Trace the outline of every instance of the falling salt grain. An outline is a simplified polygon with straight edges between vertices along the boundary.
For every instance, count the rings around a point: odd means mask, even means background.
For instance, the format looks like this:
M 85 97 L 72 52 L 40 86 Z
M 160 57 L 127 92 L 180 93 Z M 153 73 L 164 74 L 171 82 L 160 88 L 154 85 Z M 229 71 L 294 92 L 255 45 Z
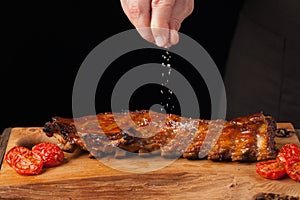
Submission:
M 168 71 L 166 72 L 162 72 L 161 76 L 162 76 L 164 81 L 162 81 L 164 82 L 160 84 L 163 86 L 166 86 L 169 82 L 168 77 L 167 79 L 167 75 L 170 76 L 171 74 L 171 67 L 170 60 L 171 56 L 167 48 L 165 54 L 162 55 L 163 60 L 164 61 L 160 64 L 164 67 L 168 69 Z M 170 94 L 174 93 L 169 89 L 168 92 Z M 169 104 L 167 104 L 169 103 L 165 104 L 167 108 L 169 108 Z M 160 93 L 164 95 L 164 93 L 161 89 Z M 165 110 L 163 106 L 161 109 L 161 111 Z M 171 100 L 170 96 L 169 98 L 168 96 L 168 100 Z M 172 109 L 175 107 L 173 106 L 170 108 Z M 162 102 L 161 105 L 163 105 Z

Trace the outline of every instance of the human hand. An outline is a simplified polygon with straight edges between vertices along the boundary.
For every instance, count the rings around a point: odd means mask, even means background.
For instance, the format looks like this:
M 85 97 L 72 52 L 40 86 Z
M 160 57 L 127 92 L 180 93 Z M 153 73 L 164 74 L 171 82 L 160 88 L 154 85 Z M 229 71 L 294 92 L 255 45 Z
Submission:
M 178 43 L 179 41 L 179 37 L 178 32 L 180 28 L 182 23 L 192 12 L 194 8 L 194 0 L 121 0 L 121 5 L 123 10 L 130 21 L 138 31 L 142 38 L 150 42 L 155 44 L 160 47 L 165 47 L 167 48 Z

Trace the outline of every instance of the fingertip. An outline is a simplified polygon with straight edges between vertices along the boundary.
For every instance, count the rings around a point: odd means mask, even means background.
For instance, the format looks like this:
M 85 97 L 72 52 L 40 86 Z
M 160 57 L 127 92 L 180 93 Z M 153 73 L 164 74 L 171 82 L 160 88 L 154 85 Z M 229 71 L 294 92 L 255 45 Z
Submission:
M 167 43 L 167 39 L 165 37 L 161 36 L 156 36 L 155 38 L 155 42 L 157 46 L 161 47 L 165 47 Z
M 142 28 L 137 28 L 137 30 L 142 38 L 151 43 L 155 43 L 155 40 L 152 34 L 151 29 L 150 27 L 146 27 Z
M 152 33 L 154 37 L 156 45 L 160 47 L 165 47 L 169 41 L 169 37 L 170 33 L 168 28 L 155 28 L 152 26 L 154 28 L 150 29 L 152 30 Z
M 169 42 L 163 47 L 167 49 L 171 47 L 173 45 Z
M 170 43 L 171 45 L 175 45 L 178 44 L 179 40 L 179 35 L 177 30 L 171 29 L 170 32 Z

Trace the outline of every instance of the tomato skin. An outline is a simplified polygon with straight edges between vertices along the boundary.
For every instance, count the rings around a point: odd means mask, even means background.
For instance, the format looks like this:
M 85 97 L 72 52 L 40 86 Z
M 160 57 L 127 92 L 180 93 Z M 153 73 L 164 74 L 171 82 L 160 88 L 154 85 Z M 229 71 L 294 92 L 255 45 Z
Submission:
M 290 178 L 298 182 L 300 182 L 300 158 L 298 159 L 288 159 L 284 165 L 286 173 L 287 173 Z
M 281 161 L 284 164 L 285 170 L 289 177 L 294 180 L 298 182 L 300 182 L 300 147 L 295 144 L 285 144 L 280 150 L 277 156 L 277 160 Z
M 13 164 L 16 159 L 16 155 L 19 154 L 23 154 L 27 153 L 29 149 L 25 147 L 21 146 L 15 146 L 12 148 L 6 153 L 5 160 L 6 161 L 8 165 L 12 167 Z
M 256 172 L 261 176 L 268 179 L 272 179 L 274 180 L 283 178 L 286 174 L 284 166 L 285 165 L 281 162 L 277 162 L 279 161 L 275 159 L 273 160 L 263 161 L 256 163 Z
M 276 158 L 278 162 L 280 162 L 285 163 L 286 161 L 285 155 L 281 152 L 278 153 Z
M 286 163 L 287 160 L 292 159 L 300 159 L 300 147 L 295 144 L 287 144 L 283 146 L 280 150 L 277 156 L 277 160 L 282 161 L 280 162 Z
M 43 166 L 47 168 L 57 166 L 61 164 L 64 159 L 64 153 L 62 149 L 57 145 L 53 143 L 48 142 L 44 142 L 36 145 L 31 150 L 37 153 L 42 157 L 43 165 Z
M 276 158 L 278 162 L 279 162 L 283 163 L 285 170 L 288 176 L 294 180 L 298 182 L 300 182 L 300 147 L 295 144 L 285 144 L 280 150 Z
M 20 146 L 16 146 L 14 147 L 8 151 L 5 157 L 6 162 L 19 174 L 22 175 L 36 175 L 40 173 L 43 167 L 43 164 L 42 159 L 40 155 L 34 152 L 33 152 L 25 147 Z

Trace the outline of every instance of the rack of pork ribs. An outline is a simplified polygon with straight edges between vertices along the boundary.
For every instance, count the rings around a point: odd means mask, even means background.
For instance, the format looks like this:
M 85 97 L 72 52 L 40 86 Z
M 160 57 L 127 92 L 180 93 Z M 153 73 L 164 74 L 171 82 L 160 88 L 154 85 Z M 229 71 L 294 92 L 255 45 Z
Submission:
M 109 155 L 119 158 L 123 157 L 129 154 L 142 155 L 151 155 L 167 157 L 180 157 L 188 159 L 206 159 L 218 161 L 258 161 L 276 158 L 278 150 L 275 142 L 276 122 L 271 116 L 267 116 L 260 112 L 240 117 L 230 120 L 215 120 L 193 119 L 172 114 L 167 114 L 145 110 L 133 111 L 115 113 L 102 113 L 74 118 L 53 117 L 50 121 L 45 123 L 43 130 L 48 137 L 55 137 L 64 151 L 72 152 L 77 148 L 88 152 L 91 157 L 99 158 Z

